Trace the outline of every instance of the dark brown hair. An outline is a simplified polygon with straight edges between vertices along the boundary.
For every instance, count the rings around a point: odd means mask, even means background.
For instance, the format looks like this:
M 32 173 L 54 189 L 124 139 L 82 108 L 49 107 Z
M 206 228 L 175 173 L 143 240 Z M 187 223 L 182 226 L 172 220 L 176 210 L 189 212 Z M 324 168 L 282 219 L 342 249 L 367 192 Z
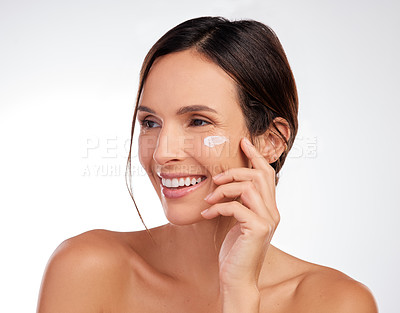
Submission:
M 241 107 L 251 139 L 264 133 L 276 117 L 284 118 L 288 123 L 290 130 L 290 136 L 288 140 L 283 136 L 277 127 L 273 124 L 274 128 L 286 145 L 286 149 L 275 162 L 271 164 L 276 173 L 276 185 L 279 179 L 279 173 L 292 146 L 298 129 L 297 115 L 298 111 L 298 102 L 297 91 L 293 75 L 283 48 L 277 36 L 268 26 L 253 20 L 246 20 L 230 21 L 221 17 L 200 17 L 183 22 L 170 30 L 155 43 L 146 56 L 141 69 L 139 84 L 131 132 L 131 141 L 127 164 L 126 179 L 127 186 L 143 224 L 144 223 L 133 197 L 131 185 L 131 157 L 132 143 L 139 100 L 148 74 L 155 60 L 164 55 L 189 49 L 193 49 L 219 66 L 236 82 Z M 128 171 L 130 180 L 128 185 Z

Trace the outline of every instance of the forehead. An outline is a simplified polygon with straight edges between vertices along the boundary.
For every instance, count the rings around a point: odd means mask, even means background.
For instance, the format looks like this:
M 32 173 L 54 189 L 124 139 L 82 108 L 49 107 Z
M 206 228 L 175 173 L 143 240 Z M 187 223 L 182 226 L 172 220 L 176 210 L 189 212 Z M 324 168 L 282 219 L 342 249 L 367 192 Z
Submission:
M 145 82 L 141 97 L 141 104 L 152 107 L 155 106 L 165 108 L 174 108 L 187 105 L 203 104 L 221 108 L 232 109 L 232 104 L 238 106 L 236 84 L 230 76 L 221 68 L 216 64 L 210 61 L 193 50 L 184 50 L 186 51 L 172 53 L 159 58 L 153 65 Z

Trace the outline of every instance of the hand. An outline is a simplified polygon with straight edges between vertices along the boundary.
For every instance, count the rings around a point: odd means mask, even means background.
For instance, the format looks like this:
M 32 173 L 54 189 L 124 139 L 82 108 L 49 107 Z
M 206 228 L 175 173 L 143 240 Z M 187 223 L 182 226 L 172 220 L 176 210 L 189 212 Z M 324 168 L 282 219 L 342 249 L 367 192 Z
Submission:
M 223 288 L 238 288 L 257 286 L 261 269 L 266 253 L 275 230 L 279 223 L 280 217 L 276 204 L 275 195 L 275 171 L 272 167 L 254 146 L 246 138 L 242 138 L 240 145 L 245 154 L 251 162 L 253 168 L 233 168 L 213 177 L 215 184 L 220 185 L 205 200 L 212 205 L 209 209 L 202 212 L 202 216 L 207 219 L 212 219 L 219 215 L 232 216 L 238 221 L 227 234 L 221 248 L 219 256 L 220 281 Z M 236 199 L 229 202 L 217 203 L 224 198 Z M 241 202 L 235 201 L 239 196 Z

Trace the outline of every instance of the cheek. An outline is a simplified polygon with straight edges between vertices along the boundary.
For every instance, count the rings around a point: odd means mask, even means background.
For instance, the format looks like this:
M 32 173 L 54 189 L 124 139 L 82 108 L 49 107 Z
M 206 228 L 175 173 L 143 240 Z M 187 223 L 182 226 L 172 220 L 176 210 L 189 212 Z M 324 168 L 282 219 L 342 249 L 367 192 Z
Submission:
M 140 135 L 138 140 L 139 160 L 141 164 L 146 171 L 150 167 L 150 163 L 153 157 L 154 151 L 156 147 L 157 140 L 157 136 L 146 136 Z
M 236 167 L 247 167 L 247 160 L 239 145 L 241 137 L 217 136 L 210 136 L 204 137 L 196 138 L 192 147 L 192 151 L 191 155 L 211 173 L 212 176 L 231 168 Z
M 195 136 L 185 136 L 178 138 L 180 139 L 173 143 L 180 147 L 178 149 L 184 149 L 186 157 L 192 158 L 204 167 L 205 167 L 207 171 L 214 175 L 234 167 L 247 167 L 247 159 L 240 148 L 240 136 L 236 136 L 232 137 L 228 136 L 211 136 L 197 135 Z M 151 170 L 151 164 L 157 144 L 157 136 L 144 135 L 140 135 L 138 140 L 139 152 L 139 160 L 143 168 L 148 172 Z M 188 169 L 189 172 L 195 172 L 197 169 Z M 194 164 L 191 162 L 183 162 L 187 164 Z

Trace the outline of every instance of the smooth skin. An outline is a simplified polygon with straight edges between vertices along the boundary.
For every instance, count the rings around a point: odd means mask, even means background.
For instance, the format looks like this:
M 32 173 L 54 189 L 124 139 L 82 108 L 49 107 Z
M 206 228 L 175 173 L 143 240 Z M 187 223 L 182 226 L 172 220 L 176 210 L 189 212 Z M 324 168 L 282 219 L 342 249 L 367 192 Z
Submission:
M 138 117 L 141 127 L 139 139 L 139 159 L 158 195 L 169 223 L 151 230 L 154 241 L 143 231 L 122 233 L 103 230 L 94 230 L 64 241 L 52 255 L 46 269 L 40 292 L 37 313 L 84 313 L 185 312 L 264 313 L 314 313 L 377 313 L 375 300 L 367 287 L 336 270 L 304 261 L 287 254 L 270 244 L 274 232 L 280 221 L 275 195 L 275 171 L 270 165 L 287 147 L 271 128 L 251 144 L 238 100 L 235 83 L 220 67 L 191 50 L 161 56 L 154 64 L 147 79 L 141 96 Z M 164 197 L 158 176 L 159 172 L 200 174 L 207 177 L 202 186 L 181 198 L 173 199 Z M 229 137 L 228 142 L 211 149 L 202 144 L 204 137 L 215 135 Z M 276 125 L 284 136 L 289 137 L 289 127 L 284 119 L 276 118 Z

